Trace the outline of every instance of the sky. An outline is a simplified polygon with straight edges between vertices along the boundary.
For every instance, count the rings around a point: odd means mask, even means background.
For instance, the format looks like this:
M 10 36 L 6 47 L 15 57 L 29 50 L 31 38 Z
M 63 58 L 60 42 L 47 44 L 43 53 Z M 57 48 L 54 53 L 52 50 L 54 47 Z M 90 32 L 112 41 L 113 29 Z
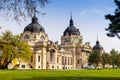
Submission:
M 98 34 L 98 40 L 99 40 L 101 45 L 107 53 L 113 49 L 120 51 L 120 41 L 117 37 L 113 38 L 107 37 L 106 34 L 105 28 L 107 28 L 110 22 L 108 21 L 110 20 L 106 20 L 104 16 L 110 13 L 111 14 L 113 14 L 116 7 L 114 0 L 50 0 L 50 1 L 46 6 L 45 8 L 41 8 L 40 11 L 44 13 L 46 13 L 47 14 L 43 16 L 41 15 L 37 16 L 39 20 L 39 23 L 44 27 L 45 31 L 48 35 L 48 38 L 54 42 L 55 41 L 59 41 L 60 43 L 61 35 L 62 37 L 64 31 L 69 25 L 70 16 L 70 12 L 72 12 L 72 17 L 74 22 L 74 26 L 79 29 L 81 34 L 83 37 L 83 43 L 88 42 L 90 42 L 91 47 L 92 47 L 96 44 L 97 36 Z M 31 18 L 27 18 L 26 21 L 22 20 L 20 25 L 14 20 L 7 20 L 3 17 L 0 17 L 0 25 L 2 28 L 0 31 L 0 32 L 4 32 L 5 30 L 9 30 L 13 32 L 14 34 L 18 34 L 22 33 L 26 25 L 27 26 L 30 22 L 31 24 Z

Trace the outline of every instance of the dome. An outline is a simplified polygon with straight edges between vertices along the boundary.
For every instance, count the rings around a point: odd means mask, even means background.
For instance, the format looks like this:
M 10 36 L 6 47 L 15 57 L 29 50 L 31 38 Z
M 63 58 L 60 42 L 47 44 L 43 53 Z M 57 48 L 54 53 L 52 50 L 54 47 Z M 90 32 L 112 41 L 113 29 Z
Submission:
M 100 45 L 98 40 L 97 39 L 96 44 L 93 48 L 93 50 L 97 49 L 98 50 L 103 50 L 103 47 Z
M 76 28 L 73 23 L 72 17 L 71 15 L 70 24 L 69 25 L 64 32 L 63 36 L 64 34 L 64 36 L 67 35 L 71 35 L 69 36 L 74 35 L 80 35 L 80 33 L 79 29 Z
M 32 23 L 28 24 L 24 29 L 24 33 L 25 31 L 29 31 L 33 33 L 34 32 L 45 32 L 44 28 L 38 23 L 38 18 L 34 15 L 32 18 Z

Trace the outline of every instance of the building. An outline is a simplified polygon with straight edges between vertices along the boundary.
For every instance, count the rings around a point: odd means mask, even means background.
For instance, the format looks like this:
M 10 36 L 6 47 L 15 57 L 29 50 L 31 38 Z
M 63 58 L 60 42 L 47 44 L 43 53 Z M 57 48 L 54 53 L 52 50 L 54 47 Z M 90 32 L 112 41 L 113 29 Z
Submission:
M 36 69 L 80 69 L 88 66 L 88 58 L 89 54 L 91 51 L 92 50 L 90 45 L 89 42 L 85 42 L 87 43 L 83 44 L 83 38 L 81 34 L 80 33 L 79 29 L 77 29 L 74 25 L 74 21 L 73 23 L 72 15 L 70 19 L 69 25 L 65 30 L 63 33 L 63 35 L 61 37 L 61 44 L 58 44 L 53 42 L 49 40 L 48 35 L 47 33 L 46 35 L 45 29 L 38 23 L 38 19 L 35 14 L 32 18 L 32 22 L 25 27 L 23 33 L 21 34 L 23 38 L 23 40 L 26 40 L 30 46 L 33 52 L 31 56 L 31 60 L 29 61 L 23 62 L 25 61 L 20 62 L 22 61 L 19 62 L 20 64 L 19 68 L 22 69 L 31 69 L 29 68 Z
M 96 43 L 93 47 L 92 51 L 96 50 L 100 52 L 98 53 L 99 52 L 95 53 L 101 57 L 103 56 L 103 52 L 104 54 L 105 52 L 102 46 L 101 47 L 99 40 L 98 42 L 98 38 L 96 42 Z M 103 65 L 101 61 L 99 61 L 97 68 L 103 68 Z M 93 63 L 91 66 L 95 67 L 95 65 Z M 102 58 L 101 58 L 102 60 L 104 59 Z

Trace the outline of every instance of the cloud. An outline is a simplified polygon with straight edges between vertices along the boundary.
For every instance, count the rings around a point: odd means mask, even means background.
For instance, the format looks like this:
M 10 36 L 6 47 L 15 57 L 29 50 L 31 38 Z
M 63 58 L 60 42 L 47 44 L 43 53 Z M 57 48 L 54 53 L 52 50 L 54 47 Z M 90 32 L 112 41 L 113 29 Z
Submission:
M 108 7 L 106 7 L 102 9 L 86 9 L 79 12 L 79 15 L 85 16 L 94 15 L 106 15 L 104 14 L 114 12 L 114 8 Z
M 79 15 L 85 16 L 90 15 L 101 15 L 105 13 L 101 10 L 95 9 L 91 10 L 84 10 L 80 12 L 79 11 Z

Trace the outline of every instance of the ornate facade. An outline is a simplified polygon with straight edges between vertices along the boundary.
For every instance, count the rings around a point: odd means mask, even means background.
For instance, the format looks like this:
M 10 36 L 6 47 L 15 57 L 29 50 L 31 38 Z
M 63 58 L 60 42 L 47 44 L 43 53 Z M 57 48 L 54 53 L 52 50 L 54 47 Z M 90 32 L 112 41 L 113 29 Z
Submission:
M 24 28 L 24 30 L 22 34 L 23 39 L 27 41 L 31 48 L 33 52 L 31 56 L 31 60 L 26 62 L 20 62 L 20 67 L 18 67 L 24 69 L 22 68 L 28 69 L 26 68 L 39 69 L 80 69 L 88 66 L 88 58 L 90 51 L 91 53 L 91 48 L 89 42 L 83 44 L 83 38 L 81 34 L 80 33 L 79 29 L 77 29 L 74 25 L 72 18 L 72 15 L 69 24 L 70 25 L 66 28 L 61 37 L 61 44 L 55 43 L 49 40 L 48 35 L 45 31 L 43 27 L 38 23 L 38 18 L 34 15 L 32 18 L 32 22 Z

